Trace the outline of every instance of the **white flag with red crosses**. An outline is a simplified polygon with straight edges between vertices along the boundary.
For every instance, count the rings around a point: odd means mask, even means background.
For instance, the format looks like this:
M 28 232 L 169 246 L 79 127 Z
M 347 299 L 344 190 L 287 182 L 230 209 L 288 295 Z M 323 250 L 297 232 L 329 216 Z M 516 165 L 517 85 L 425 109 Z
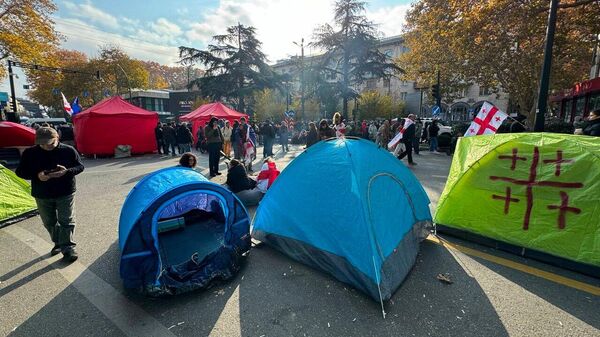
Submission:
M 481 108 L 478 114 L 471 124 L 469 128 L 466 132 L 464 136 L 469 136 L 491 134 L 495 134 L 502 123 L 508 116 L 507 114 L 491 104 L 486 101 Z

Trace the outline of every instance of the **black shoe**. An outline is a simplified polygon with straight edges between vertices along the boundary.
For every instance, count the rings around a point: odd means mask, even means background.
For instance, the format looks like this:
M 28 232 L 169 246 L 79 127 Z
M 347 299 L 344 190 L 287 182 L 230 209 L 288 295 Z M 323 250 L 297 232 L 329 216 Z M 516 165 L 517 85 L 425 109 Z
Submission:
M 218 172 L 216 172 L 215 175 L 222 175 L 222 173 Z
M 216 175 L 217 174 L 211 173 L 210 172 L 210 177 L 215 177 Z
M 409 165 L 413 166 L 417 166 L 417 163 L 413 162 L 410 162 Z
M 78 255 L 76 251 L 72 248 L 69 249 L 63 252 L 63 260 L 67 261 L 68 262 L 73 262 L 77 260 L 78 259 Z
M 52 256 L 54 256 L 60 253 L 61 252 L 61 248 L 57 245 L 55 244 L 53 248 L 51 249 L 50 254 Z

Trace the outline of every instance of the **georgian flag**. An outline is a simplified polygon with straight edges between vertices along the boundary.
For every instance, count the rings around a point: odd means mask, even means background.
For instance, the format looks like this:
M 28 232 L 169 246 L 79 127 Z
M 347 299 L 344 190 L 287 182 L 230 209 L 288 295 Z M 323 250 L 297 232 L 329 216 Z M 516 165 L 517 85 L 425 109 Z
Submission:
M 73 111 L 71 106 L 70 104 L 62 92 L 61 91 L 61 95 L 63 100 L 63 105 L 65 112 L 66 112 L 70 115 L 72 115 Z
M 388 144 L 388 149 L 393 150 L 397 147 L 396 146 L 401 140 L 405 131 L 410 125 L 414 124 L 414 121 L 406 117 L 403 127 Z
M 495 134 L 500 126 L 503 122 L 508 116 L 507 114 L 491 104 L 486 101 L 482 106 L 478 114 L 471 124 L 469 128 L 466 132 L 464 136 L 469 136 L 491 134 Z

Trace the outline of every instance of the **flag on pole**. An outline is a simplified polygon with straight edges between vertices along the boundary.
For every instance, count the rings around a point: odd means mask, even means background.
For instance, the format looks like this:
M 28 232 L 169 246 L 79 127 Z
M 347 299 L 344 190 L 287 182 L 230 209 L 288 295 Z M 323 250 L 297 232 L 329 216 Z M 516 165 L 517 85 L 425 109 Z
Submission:
M 403 127 L 388 144 L 388 149 L 393 150 L 397 147 L 396 146 L 401 140 L 405 131 L 410 125 L 414 124 L 414 121 L 406 117 Z
M 80 107 L 78 97 L 75 97 L 75 98 L 71 104 L 72 111 L 72 115 L 74 115 L 80 112 L 81 112 L 81 105 Z
M 66 112 L 70 115 L 74 114 L 72 109 L 71 106 L 66 98 L 62 92 L 61 91 L 61 95 L 63 100 L 63 105 L 65 112 Z
M 485 102 L 481 108 L 478 114 L 471 124 L 468 130 L 466 131 L 465 136 L 469 136 L 489 134 L 495 134 L 500 126 L 503 122 L 508 116 L 507 114 L 488 102 Z

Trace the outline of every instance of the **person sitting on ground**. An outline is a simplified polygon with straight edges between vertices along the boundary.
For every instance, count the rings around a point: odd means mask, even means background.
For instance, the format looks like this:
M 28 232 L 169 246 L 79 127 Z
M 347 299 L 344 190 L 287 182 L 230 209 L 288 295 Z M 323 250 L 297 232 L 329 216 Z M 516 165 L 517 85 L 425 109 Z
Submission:
M 309 129 L 308 133 L 306 137 L 306 149 L 319 141 L 319 135 L 314 122 L 310 122 L 309 125 Z
M 197 157 L 193 154 L 190 152 L 185 152 L 181 157 L 179 161 L 179 166 L 190 168 L 194 169 L 196 167 L 197 163 Z
M 263 194 L 257 187 L 257 182 L 248 176 L 245 168 L 241 161 L 236 159 L 232 159 L 229 166 L 229 171 L 228 169 L 226 184 L 230 191 L 236 194 L 236 195 L 245 206 L 254 206 L 263 198 Z
M 584 135 L 595 136 L 600 136 L 600 109 L 595 109 L 597 110 L 592 111 L 589 116 L 588 119 L 588 125 L 583 129 L 583 133 Z
M 319 138 L 320 140 L 324 140 L 335 137 L 335 131 L 331 128 L 330 127 L 327 121 L 328 120 L 322 119 L 319 125 Z
M 257 187 L 262 193 L 266 193 L 271 186 L 275 179 L 279 176 L 280 172 L 277 168 L 275 162 L 269 157 L 264 160 L 264 163 L 259 174 L 257 178 Z

